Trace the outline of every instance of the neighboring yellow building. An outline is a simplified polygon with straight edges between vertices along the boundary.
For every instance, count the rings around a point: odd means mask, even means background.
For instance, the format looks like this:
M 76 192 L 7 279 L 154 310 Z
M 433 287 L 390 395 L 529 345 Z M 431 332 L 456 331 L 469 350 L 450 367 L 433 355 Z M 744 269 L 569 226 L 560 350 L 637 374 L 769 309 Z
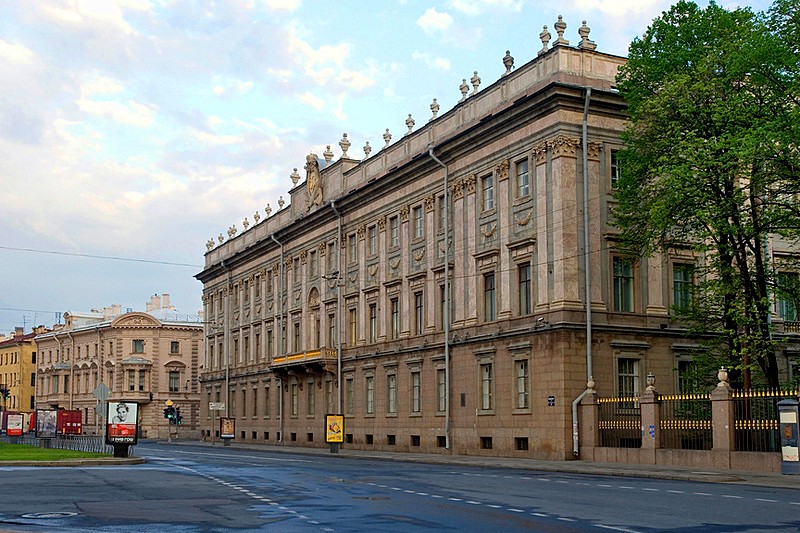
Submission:
M 26 413 L 31 413 L 35 408 L 35 394 L 37 351 L 35 340 L 36 335 L 47 331 L 44 327 L 40 327 L 28 334 L 23 334 L 23 328 L 17 328 L 13 336 L 0 342 L 0 389 L 8 392 L 0 393 L 0 410 L 15 411 Z
M 37 337 L 40 355 L 36 369 L 38 384 L 36 401 L 39 408 L 60 408 L 81 410 L 83 414 L 83 433 L 88 434 L 102 434 L 103 428 L 98 388 L 103 383 L 109 400 L 139 403 L 139 424 L 142 438 L 168 438 L 170 429 L 162 414 L 167 400 L 180 408 L 183 422 L 179 430 L 180 437 L 197 437 L 199 411 L 198 376 L 200 363 L 204 356 L 203 325 L 199 316 L 179 315 L 169 304 L 169 295 L 153 296 L 145 312 L 123 311 L 119 305 L 89 313 L 65 313 L 65 324 Z

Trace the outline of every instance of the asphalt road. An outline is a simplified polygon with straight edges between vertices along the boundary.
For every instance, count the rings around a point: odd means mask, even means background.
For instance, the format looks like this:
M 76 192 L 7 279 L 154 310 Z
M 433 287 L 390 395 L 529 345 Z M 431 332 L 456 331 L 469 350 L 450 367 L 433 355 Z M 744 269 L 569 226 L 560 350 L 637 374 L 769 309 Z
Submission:
M 202 446 L 165 446 L 149 443 L 136 446 L 136 454 L 148 458 L 144 465 L 60 468 L 0 467 L 4 495 L 0 499 L 0 531 L 184 532 L 307 531 L 349 531 L 413 532 L 422 531 L 495 532 L 512 531 L 569 532 L 800 532 L 800 490 L 707 483 L 609 477 L 449 465 L 438 465 Z

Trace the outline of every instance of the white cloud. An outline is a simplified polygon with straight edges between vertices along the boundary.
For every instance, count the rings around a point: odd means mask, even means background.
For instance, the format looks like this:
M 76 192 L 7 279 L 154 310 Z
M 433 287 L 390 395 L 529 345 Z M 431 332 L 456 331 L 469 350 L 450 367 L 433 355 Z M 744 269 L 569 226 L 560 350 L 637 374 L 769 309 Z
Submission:
M 96 115 L 108 117 L 117 122 L 140 127 L 146 127 L 152 125 L 155 118 L 155 114 L 152 108 L 146 105 L 133 101 L 129 101 L 125 104 L 119 102 L 109 101 L 101 101 L 85 99 L 80 99 L 76 101 L 79 108 L 86 113 Z
M 423 63 L 431 69 L 446 71 L 450 70 L 451 64 L 448 59 L 436 56 L 435 57 L 426 52 L 413 51 L 412 55 L 412 59 Z
M 651 13 L 658 10 L 654 7 L 662 4 L 667 7 L 667 3 L 662 0 L 639 0 L 635 2 L 621 2 L 618 0 L 575 0 L 575 7 L 581 10 L 595 10 L 607 15 L 614 17 L 621 17 L 626 15 L 635 14 Z
M 125 10 L 149 11 L 152 5 L 146 0 L 119 0 L 115 1 L 103 0 L 71 0 L 64 7 L 52 5 L 47 5 L 41 8 L 42 12 L 48 15 L 57 21 L 71 25 L 87 25 L 99 27 L 114 28 L 114 31 L 120 31 L 126 34 L 135 34 L 136 32 L 124 18 Z
M 81 85 L 80 90 L 81 95 L 85 96 L 89 96 L 101 94 L 117 94 L 124 91 L 124 85 L 118 80 L 105 76 L 96 76 Z
M 33 63 L 36 57 L 35 53 L 27 47 L 18 43 L 14 43 L 0 39 L 0 59 L 4 60 L 10 63 L 21 64 L 28 64 Z
M 436 8 L 428 8 L 423 15 L 418 18 L 416 22 L 428 35 L 439 31 L 445 31 L 453 24 L 453 18 L 448 13 L 436 11 Z
M 252 81 L 244 81 L 231 79 L 215 86 L 213 90 L 214 94 L 221 96 L 236 95 L 246 94 L 251 91 L 254 85 Z
M 300 101 L 311 107 L 320 111 L 324 109 L 325 105 L 325 101 L 321 98 L 309 92 L 305 92 L 298 97 Z
M 376 80 L 367 73 L 358 70 L 350 69 L 344 66 L 350 57 L 352 48 L 350 44 L 344 43 L 333 45 L 325 45 L 315 48 L 301 38 L 296 28 L 289 28 L 287 50 L 297 64 L 303 68 L 305 75 L 321 86 L 335 85 L 345 89 L 355 90 L 359 91 L 374 85 Z
M 240 144 L 244 141 L 241 136 L 233 135 L 224 135 L 211 133 L 191 128 L 190 131 L 190 135 L 197 141 L 207 145 L 233 145 Z
M 282 11 L 293 12 L 299 9 L 302 3 L 302 0 L 263 0 L 264 5 L 268 8 L 273 11 Z
M 478 15 L 488 11 L 502 10 L 503 11 L 518 12 L 522 10 L 523 2 L 519 0 L 451 0 L 451 5 L 455 10 L 468 15 Z M 625 5 L 617 0 L 610 0 L 621 4 Z

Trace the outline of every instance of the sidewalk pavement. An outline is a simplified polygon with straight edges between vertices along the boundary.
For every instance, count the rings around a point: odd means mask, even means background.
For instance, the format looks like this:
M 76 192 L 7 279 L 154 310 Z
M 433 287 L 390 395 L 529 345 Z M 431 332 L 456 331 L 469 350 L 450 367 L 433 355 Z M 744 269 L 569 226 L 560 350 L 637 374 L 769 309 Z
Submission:
M 258 450 L 283 453 L 312 455 L 321 457 L 362 459 L 480 467 L 591 475 L 630 477 L 673 480 L 738 484 L 800 490 L 800 475 L 785 475 L 778 473 L 720 470 L 707 470 L 657 465 L 588 462 L 579 460 L 569 461 L 553 461 L 516 458 L 475 456 L 358 450 L 341 447 L 337 453 L 331 453 L 329 448 L 315 448 L 287 445 L 269 445 L 238 443 L 234 441 L 227 447 L 220 440 L 214 443 L 182 440 L 170 442 L 160 441 L 158 443 L 177 445 L 186 444 L 244 450 Z

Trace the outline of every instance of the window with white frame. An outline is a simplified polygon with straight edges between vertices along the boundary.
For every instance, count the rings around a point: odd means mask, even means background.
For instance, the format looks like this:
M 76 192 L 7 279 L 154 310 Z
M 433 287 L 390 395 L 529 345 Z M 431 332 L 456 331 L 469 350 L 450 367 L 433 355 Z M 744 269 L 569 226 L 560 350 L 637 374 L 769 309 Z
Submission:
M 411 381 L 411 413 L 421 413 L 421 371 L 415 370 L 410 373 Z
M 357 342 L 358 329 L 357 326 L 357 308 L 350 308 L 348 312 L 349 346 L 355 346 Z
M 369 252 L 370 256 L 374 256 L 378 254 L 377 230 L 377 226 L 373 225 L 368 228 L 368 240 Z
M 634 358 L 622 357 L 617 359 L 617 376 L 618 380 L 617 387 L 617 393 L 619 397 L 637 397 L 639 393 L 639 360 Z
M 631 261 L 620 257 L 613 257 L 613 297 L 614 311 L 621 312 L 634 312 L 633 295 L 633 286 L 634 282 L 633 271 L 633 265 Z
M 529 262 L 518 266 L 518 297 L 519 311 L 520 315 L 529 315 L 532 311 L 531 273 L 531 266 Z
M 610 180 L 612 188 L 616 188 L 620 177 L 620 168 L 618 160 L 618 150 L 611 150 L 610 155 Z
M 487 411 L 493 408 L 493 363 L 484 363 L 480 365 L 480 377 L 481 381 L 480 385 L 481 397 L 481 410 Z
M 415 334 L 419 335 L 423 334 L 424 330 L 424 303 L 423 292 L 419 291 L 414 293 L 414 316 Z
M 395 339 L 399 338 L 400 326 L 400 310 L 399 299 L 396 297 L 391 297 L 390 300 L 390 331 L 391 339 Z
M 437 412 L 442 413 L 446 411 L 447 405 L 447 394 L 446 371 L 443 367 L 436 370 L 437 382 Z
M 419 239 L 423 237 L 424 232 L 423 223 L 423 210 L 422 206 L 415 206 L 412 210 L 413 227 L 414 237 L 415 239 Z
M 496 300 L 495 277 L 495 272 L 490 272 L 483 275 L 484 310 L 484 320 L 488 322 L 496 320 Z
M 179 392 L 180 388 L 180 372 L 176 370 L 170 370 L 168 376 L 168 380 L 169 392 Z
M 688 310 L 691 304 L 693 280 L 693 271 L 694 267 L 692 264 L 680 263 L 675 263 L 673 266 L 673 304 L 676 309 L 681 310 Z
M 396 215 L 389 218 L 389 247 L 395 247 L 399 246 L 399 219 Z
M 522 359 L 514 361 L 515 375 L 516 403 L 515 407 L 518 409 L 527 409 L 530 407 L 529 398 L 530 394 L 529 361 L 526 359 Z
M 374 376 L 370 375 L 365 377 L 366 399 L 366 414 L 374 414 L 375 410 L 375 406 L 374 402 L 375 398 L 375 383 Z
M 517 193 L 517 197 L 526 197 L 530 195 L 530 188 L 528 168 L 528 160 L 524 159 L 516 163 L 516 173 Z
M 397 411 L 397 378 L 396 374 L 392 373 L 387 375 L 387 413 L 391 414 L 395 414 Z
M 369 342 L 373 343 L 377 342 L 378 330 L 377 304 L 373 303 L 369 305 Z
M 481 178 L 481 209 L 484 211 L 490 210 L 494 208 L 494 180 L 492 174 Z
M 293 417 L 297 417 L 298 413 L 299 391 L 298 383 L 294 381 L 290 385 L 290 415 Z
M 347 415 L 352 415 L 354 411 L 354 381 L 352 377 L 347 377 L 345 380 L 345 411 Z

